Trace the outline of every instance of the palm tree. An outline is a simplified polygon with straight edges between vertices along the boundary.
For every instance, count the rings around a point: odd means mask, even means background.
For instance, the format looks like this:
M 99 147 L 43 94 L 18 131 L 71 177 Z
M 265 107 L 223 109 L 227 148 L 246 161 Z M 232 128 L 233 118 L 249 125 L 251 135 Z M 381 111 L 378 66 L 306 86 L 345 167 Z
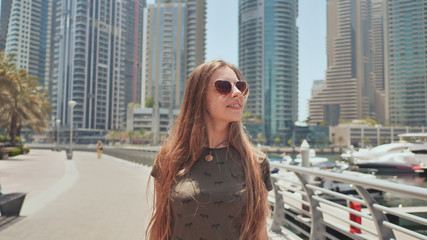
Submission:
M 135 132 L 133 130 L 129 130 L 127 133 L 127 135 L 129 139 L 129 143 L 132 144 L 133 144 L 133 139 L 135 135 Z
M 13 75 L 12 73 L 16 72 L 16 65 L 12 63 L 13 55 L 5 57 L 3 52 L 0 52 L 0 127 L 8 131 L 10 120 L 9 122 L 10 116 L 8 109 L 8 106 L 12 105 L 11 98 L 12 97 L 11 93 L 15 86 L 13 79 Z
M 276 137 L 274 140 L 274 141 L 276 145 L 276 146 L 280 146 L 279 145 L 281 141 L 280 137 Z
M 16 144 L 16 137 L 20 135 L 21 127 L 25 127 L 37 132 L 42 133 L 45 129 L 51 111 L 51 107 L 48 101 L 48 95 L 42 89 L 37 78 L 29 76 L 25 69 L 16 70 L 16 66 L 13 62 L 13 56 L 4 57 L 4 53 L 1 53 L 0 72 L 0 95 L 3 97 L 0 99 L 1 105 L 0 112 L 2 123 L 2 125 L 9 124 L 8 128 L 11 139 L 11 143 L 14 147 Z
M 265 144 L 267 142 L 266 138 L 262 133 L 258 133 L 257 138 L 255 140 L 256 143 L 260 143 Z
M 46 127 L 46 123 L 49 119 L 49 116 L 51 111 L 51 107 L 48 101 L 48 97 L 47 93 L 43 92 L 41 87 L 37 78 L 29 76 L 26 71 L 27 70 L 20 69 L 16 74 L 15 82 L 17 83 L 15 91 L 12 91 L 13 94 L 12 103 L 10 110 L 11 117 L 10 126 L 11 145 L 15 145 L 15 138 L 20 135 L 21 128 L 25 127 L 36 132 L 43 133 Z
M 113 145 L 115 145 L 115 142 L 120 140 L 120 133 L 116 130 L 113 130 L 109 131 L 109 132 L 106 137 L 106 139 L 113 142 Z

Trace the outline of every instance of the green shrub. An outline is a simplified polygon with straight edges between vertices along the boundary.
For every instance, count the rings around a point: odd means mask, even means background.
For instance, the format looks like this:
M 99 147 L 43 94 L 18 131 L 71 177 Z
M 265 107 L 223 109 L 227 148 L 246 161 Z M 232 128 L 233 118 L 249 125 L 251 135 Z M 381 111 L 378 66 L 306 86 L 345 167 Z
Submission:
M 5 141 L 5 137 L 1 134 L 0 135 L 0 142 L 4 142 Z
M 8 151 L 9 157 L 16 156 L 22 154 L 22 150 L 18 148 L 9 148 Z
M 26 147 L 22 148 L 24 149 L 26 154 L 28 154 L 30 151 L 30 147 Z

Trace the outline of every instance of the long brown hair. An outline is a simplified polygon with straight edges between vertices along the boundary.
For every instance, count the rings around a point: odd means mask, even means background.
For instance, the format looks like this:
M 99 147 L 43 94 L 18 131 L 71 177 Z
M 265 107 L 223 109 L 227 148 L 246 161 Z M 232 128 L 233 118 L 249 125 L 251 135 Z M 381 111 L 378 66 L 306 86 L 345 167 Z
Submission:
M 170 135 L 162 146 L 155 160 L 153 168 L 156 173 L 156 179 L 154 191 L 154 204 L 152 217 L 145 235 L 151 240 L 169 240 L 172 234 L 173 218 L 171 207 L 170 190 L 177 176 L 181 176 L 187 173 L 202 153 L 204 147 L 208 147 L 206 121 L 204 117 L 206 109 L 205 96 L 209 80 L 215 70 L 224 67 L 228 67 L 232 69 L 240 81 L 245 81 L 241 73 L 234 65 L 221 60 L 212 60 L 197 67 L 191 74 L 186 85 L 185 95 L 180 113 L 173 127 Z M 241 227 L 240 239 L 259 239 L 261 228 L 265 226 L 267 211 L 267 192 L 262 179 L 262 175 L 259 162 L 260 154 L 250 142 L 241 122 L 241 121 L 229 123 L 228 140 L 229 145 L 236 149 L 241 157 L 241 162 L 245 174 L 246 196 L 245 212 Z

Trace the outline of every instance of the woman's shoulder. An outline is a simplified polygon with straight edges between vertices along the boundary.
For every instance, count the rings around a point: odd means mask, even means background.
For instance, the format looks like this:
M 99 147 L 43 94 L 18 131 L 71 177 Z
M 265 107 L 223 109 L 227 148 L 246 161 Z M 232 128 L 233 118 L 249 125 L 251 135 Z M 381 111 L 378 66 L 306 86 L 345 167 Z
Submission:
M 268 164 L 269 159 L 268 161 L 268 156 L 263 152 L 255 148 L 255 151 L 257 155 L 258 162 L 261 164 L 265 164 L 266 161 Z

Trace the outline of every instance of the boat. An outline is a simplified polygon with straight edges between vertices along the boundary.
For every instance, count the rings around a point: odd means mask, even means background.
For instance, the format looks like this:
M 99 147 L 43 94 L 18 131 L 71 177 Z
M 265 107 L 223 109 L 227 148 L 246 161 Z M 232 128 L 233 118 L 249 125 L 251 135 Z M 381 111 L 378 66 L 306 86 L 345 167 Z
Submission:
M 379 145 L 371 149 L 361 149 L 354 151 L 352 147 L 351 149 L 341 155 L 342 159 L 348 161 L 362 170 L 373 169 L 380 173 L 409 173 L 414 171 L 413 168 L 419 166 L 422 168 L 427 167 L 427 133 L 406 133 L 404 134 L 398 134 L 400 142 Z
M 413 172 L 413 168 L 420 165 L 416 158 L 415 154 L 408 150 L 397 153 L 390 153 L 380 157 L 372 159 L 353 159 L 352 163 L 360 169 L 375 169 L 379 173 L 409 173 Z
M 364 160 L 375 159 L 388 154 L 393 153 L 400 153 L 404 151 L 409 149 L 413 145 L 412 144 L 405 142 L 399 142 L 397 143 L 391 143 L 379 145 L 373 148 L 369 149 L 362 148 L 357 151 L 354 151 L 352 147 L 344 153 L 340 155 L 343 160 L 351 161 L 358 160 Z
M 292 159 L 292 157 L 288 155 L 284 152 L 282 155 L 282 159 L 270 159 L 270 161 L 274 161 L 279 162 L 285 164 L 297 165 L 301 165 L 302 163 L 302 157 L 301 153 L 298 154 L 295 159 Z M 324 157 L 316 157 L 316 154 L 314 149 L 310 149 L 309 152 L 309 162 L 311 166 L 314 166 L 321 163 L 329 161 L 329 159 Z
M 412 145 L 408 148 L 412 153 L 416 154 L 417 161 L 420 163 L 421 167 L 427 167 L 427 133 L 407 133 L 403 134 L 398 134 L 400 142 L 411 144 Z

